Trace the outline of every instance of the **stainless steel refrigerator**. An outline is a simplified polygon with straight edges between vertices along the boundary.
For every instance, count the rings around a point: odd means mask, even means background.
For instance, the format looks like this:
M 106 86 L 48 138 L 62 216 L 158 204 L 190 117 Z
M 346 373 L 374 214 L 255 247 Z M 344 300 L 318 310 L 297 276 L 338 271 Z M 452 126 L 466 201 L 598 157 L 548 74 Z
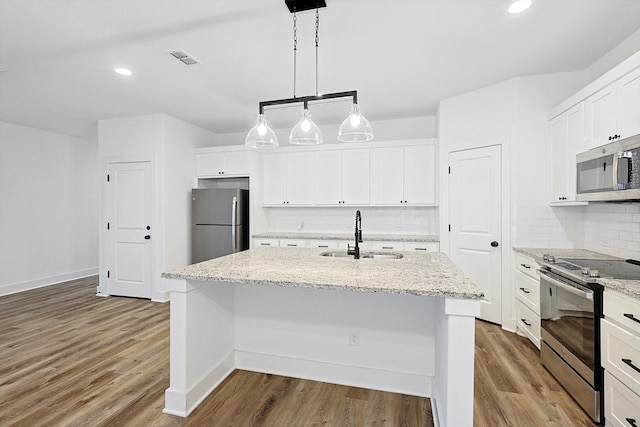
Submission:
M 249 249 L 249 191 L 240 189 L 192 189 L 192 249 L 191 262 L 195 263 Z

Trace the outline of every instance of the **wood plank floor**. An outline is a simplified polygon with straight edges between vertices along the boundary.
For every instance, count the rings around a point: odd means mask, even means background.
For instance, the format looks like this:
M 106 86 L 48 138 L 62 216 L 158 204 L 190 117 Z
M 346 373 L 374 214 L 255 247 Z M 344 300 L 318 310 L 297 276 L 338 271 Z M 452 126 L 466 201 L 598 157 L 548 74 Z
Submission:
M 97 278 L 92 277 L 7 296 L 0 297 L 0 426 L 333 426 L 433 426 L 429 399 L 236 370 L 187 419 L 161 414 L 169 376 L 169 305 L 136 299 L 95 297 Z M 528 341 L 488 323 L 477 322 L 475 406 L 474 413 L 476 426 L 592 426 L 588 418 L 539 363 L 537 351 Z

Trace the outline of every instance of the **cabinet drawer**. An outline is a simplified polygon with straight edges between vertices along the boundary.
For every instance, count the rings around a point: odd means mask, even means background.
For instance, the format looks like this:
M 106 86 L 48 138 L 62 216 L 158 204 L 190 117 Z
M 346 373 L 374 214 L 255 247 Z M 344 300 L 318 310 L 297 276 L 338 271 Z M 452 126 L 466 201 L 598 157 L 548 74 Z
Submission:
M 601 359 L 603 368 L 615 376 L 637 394 L 640 394 L 640 337 L 632 333 L 605 319 L 601 320 L 601 334 L 602 338 Z
M 533 278 L 519 270 L 516 270 L 515 275 L 516 293 L 516 297 L 537 314 L 540 315 L 540 287 L 538 279 Z
M 536 347 L 540 348 L 540 317 L 521 301 L 517 299 L 516 303 L 517 317 L 517 329 L 537 346 Z
M 253 239 L 253 246 L 254 248 L 263 247 L 278 247 L 279 245 L 279 240 L 277 239 L 261 238 L 256 238 L 258 239 Z
M 310 248 L 331 249 L 337 249 L 338 247 L 338 243 L 337 241 L 325 240 L 310 240 L 306 242 L 306 247 Z M 344 247 L 346 250 L 346 241 Z
M 369 250 L 388 250 L 401 251 L 405 248 L 402 242 L 396 242 L 374 241 L 370 241 L 372 242 L 367 242 L 366 247 Z
M 439 242 L 426 242 L 420 243 L 414 242 L 412 243 L 404 243 L 403 248 L 404 251 L 433 252 L 439 252 Z
M 514 253 L 515 257 L 516 267 L 517 271 L 520 271 L 525 274 L 537 280 L 540 279 L 536 271 L 537 265 L 534 259 L 522 254 L 518 253 Z
M 635 299 L 618 293 L 614 291 L 605 290 L 603 304 L 604 312 L 607 319 L 612 320 L 619 324 L 640 335 L 640 300 Z
M 640 426 L 640 396 L 634 393 L 608 371 L 605 371 L 605 378 L 604 388 L 605 396 L 605 417 L 607 426 L 622 427 L 629 427 L 635 425 Z
M 296 247 L 301 248 L 305 248 L 306 246 L 306 241 L 301 239 L 280 239 L 279 244 L 280 247 L 288 247 L 292 248 Z

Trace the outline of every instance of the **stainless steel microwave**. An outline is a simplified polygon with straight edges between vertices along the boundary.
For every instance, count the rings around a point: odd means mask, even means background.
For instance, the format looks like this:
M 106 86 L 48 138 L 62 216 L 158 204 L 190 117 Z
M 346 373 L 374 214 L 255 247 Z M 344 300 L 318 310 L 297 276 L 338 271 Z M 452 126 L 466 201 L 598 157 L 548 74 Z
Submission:
M 598 147 L 582 153 L 577 154 L 576 159 L 577 164 L 576 187 L 576 200 L 581 201 L 623 201 L 640 200 L 640 134 L 619 141 Z

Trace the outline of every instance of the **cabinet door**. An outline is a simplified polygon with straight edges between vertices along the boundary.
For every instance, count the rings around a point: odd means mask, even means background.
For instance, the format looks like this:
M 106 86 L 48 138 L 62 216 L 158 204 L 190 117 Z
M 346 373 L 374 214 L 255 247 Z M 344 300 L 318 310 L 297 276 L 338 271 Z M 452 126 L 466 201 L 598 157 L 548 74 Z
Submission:
M 550 163 L 551 167 L 551 177 L 550 202 L 558 202 L 566 199 L 567 179 L 567 146 L 568 142 L 567 135 L 567 126 L 566 115 L 562 114 L 551 121 L 550 126 L 551 130 L 550 153 L 551 159 Z
M 288 153 L 286 157 L 286 205 L 311 205 L 313 202 L 313 159 L 311 151 L 302 153 Z
M 222 153 L 200 153 L 195 155 L 195 172 L 196 176 L 201 177 L 208 177 L 216 175 L 221 175 L 223 167 Z
M 370 192 L 370 161 L 369 154 L 370 150 L 366 149 L 360 150 L 346 150 L 342 152 L 342 200 L 343 204 L 358 205 L 370 204 L 369 190 Z
M 223 154 L 223 167 L 222 171 L 224 175 L 249 175 L 249 152 L 245 151 L 241 151 L 239 152 L 229 152 Z
M 640 134 L 640 69 L 639 67 L 619 80 L 617 89 L 618 111 L 618 133 L 624 138 L 638 134 Z
M 436 204 L 436 166 L 435 145 L 429 145 L 423 146 L 408 147 L 404 148 L 404 203 L 413 205 Z
M 610 142 L 609 138 L 616 134 L 617 128 L 616 118 L 617 114 L 617 103 L 614 83 L 597 92 L 586 100 L 587 124 L 588 122 L 586 150 L 590 149 Z
M 581 152 L 586 151 L 585 144 L 585 126 L 584 103 L 581 103 L 566 112 L 567 152 L 566 181 L 566 196 L 568 201 L 575 201 L 576 197 L 576 155 Z
M 404 149 L 401 147 L 394 147 L 390 148 L 377 148 L 371 150 L 371 173 L 373 204 L 382 205 L 400 205 L 404 200 Z
M 262 197 L 263 205 L 281 205 L 285 204 L 286 200 L 285 188 L 286 184 L 286 171 L 285 167 L 286 163 L 286 158 L 285 154 L 265 154 L 262 158 Z
M 342 175 L 342 154 L 338 151 L 320 151 L 313 154 L 313 161 L 314 165 L 313 169 L 314 181 L 314 200 L 316 205 L 340 205 L 343 199 L 341 190 L 343 178 Z

